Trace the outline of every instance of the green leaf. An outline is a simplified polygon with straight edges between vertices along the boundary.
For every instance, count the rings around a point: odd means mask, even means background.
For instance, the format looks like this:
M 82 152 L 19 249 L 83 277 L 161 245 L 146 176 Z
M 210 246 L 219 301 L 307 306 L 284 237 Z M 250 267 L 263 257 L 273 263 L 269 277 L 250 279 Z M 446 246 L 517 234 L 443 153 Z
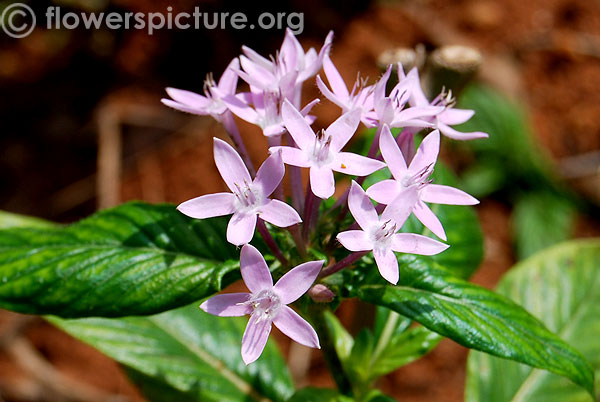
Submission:
M 12 213 L 4 211 L 0 211 L 0 229 L 4 229 L 22 227 L 49 228 L 56 227 L 56 225 L 50 222 L 38 218 L 22 215 Z
M 600 289 L 600 239 L 567 242 L 548 249 L 516 265 L 500 282 L 497 291 L 522 305 L 566 342 L 576 347 L 591 363 L 595 370 L 597 391 L 599 386 L 600 370 Z M 513 402 L 523 401 L 564 402 L 587 402 L 593 400 L 583 389 L 554 374 L 473 351 L 469 355 L 466 394 L 466 401 Z
M 411 263 L 401 263 L 400 280 L 398 286 L 378 285 L 364 286 L 358 290 L 358 295 L 362 300 L 389 308 L 420 323 L 427 328 L 451 339 L 464 346 L 548 370 L 566 377 L 593 393 L 593 371 L 585 359 L 574 349 L 561 340 L 525 310 L 508 299 L 491 291 L 455 277 L 451 272 L 439 267 L 427 265 L 414 259 Z
M 217 317 L 204 313 L 195 304 L 149 317 L 64 319 L 49 317 L 49 321 L 76 337 L 89 344 L 126 366 L 134 381 L 138 382 L 151 400 L 162 401 L 232 401 L 269 399 L 282 402 L 293 393 L 292 383 L 285 364 L 275 346 L 270 341 L 258 361 L 246 366 L 241 359 L 240 351 L 242 335 L 247 321 L 245 317 Z
M 16 228 L 0 230 L 0 307 L 24 313 L 58 315 L 63 317 L 143 315 L 156 313 L 184 305 L 211 295 L 238 278 L 238 251 L 225 241 L 226 219 L 194 220 L 187 218 L 170 205 L 152 205 L 134 202 L 101 212 L 72 225 L 62 228 Z
M 431 209 L 440 220 L 445 230 L 448 239 L 446 243 L 451 246 L 445 251 L 431 257 L 420 256 L 425 260 L 433 261 L 452 271 L 456 275 L 462 278 L 469 278 L 479 266 L 483 257 L 483 234 L 475 208 L 467 206 L 453 205 L 431 204 Z M 442 164 L 437 163 L 433 177 L 435 183 L 461 188 L 454 174 Z M 426 234 L 430 233 L 427 229 Z
M 567 240 L 573 232 L 576 215 L 574 207 L 569 200 L 549 192 L 534 192 L 522 196 L 516 203 L 513 214 L 512 219 L 516 248 L 519 259 L 525 258 L 549 246 Z
M 354 399 L 341 394 L 339 392 L 332 389 L 322 388 L 307 387 L 297 391 L 287 402 L 354 402 Z
M 333 345 L 340 360 L 343 364 L 349 357 L 354 344 L 354 339 L 346 330 L 336 316 L 331 311 L 326 311 L 324 315 L 326 326 L 327 324 L 327 329 L 330 335 L 333 339 Z
M 392 372 L 399 368 L 420 358 L 428 353 L 435 348 L 442 338 L 439 334 L 433 332 L 422 326 L 419 326 L 394 334 L 387 345 L 377 357 L 371 361 L 371 377 L 376 378 Z
M 554 175 L 549 158 L 540 152 L 540 147 L 536 145 L 528 122 L 521 105 L 516 104 L 497 91 L 490 88 L 478 85 L 473 85 L 464 91 L 459 101 L 459 107 L 474 110 L 476 114 L 467 122 L 455 128 L 461 131 L 481 131 L 489 133 L 489 139 L 458 144 L 451 143 L 460 148 L 467 148 L 474 151 L 476 160 L 488 167 L 494 167 L 499 170 L 498 174 L 507 178 L 502 182 L 514 188 L 520 185 L 531 186 L 538 188 L 549 186 L 554 186 Z M 476 194 L 481 193 L 489 183 L 479 183 L 484 185 L 483 189 L 468 188 Z

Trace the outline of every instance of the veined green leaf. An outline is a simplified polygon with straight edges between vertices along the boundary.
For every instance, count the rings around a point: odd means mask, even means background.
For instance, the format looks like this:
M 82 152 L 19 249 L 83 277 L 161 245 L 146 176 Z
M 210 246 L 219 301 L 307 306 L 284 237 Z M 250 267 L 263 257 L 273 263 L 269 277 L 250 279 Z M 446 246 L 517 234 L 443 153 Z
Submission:
M 58 315 L 64 317 L 141 315 L 155 313 L 178 307 L 211 295 L 240 276 L 237 271 L 239 254 L 225 239 L 226 219 L 192 220 L 181 214 L 172 205 L 148 205 L 138 201 L 100 212 L 75 224 L 61 228 L 16 228 L 0 230 L 0 307 L 24 313 Z
M 245 366 L 240 353 L 242 335 L 247 321 L 245 317 L 216 317 L 205 313 L 195 304 L 153 316 L 112 319 L 104 318 L 64 319 L 48 316 L 48 320 L 72 335 L 93 346 L 125 366 L 134 380 L 152 401 L 201 401 L 230 402 L 261 400 L 283 401 L 293 393 L 292 383 L 285 364 L 275 346 L 270 341 L 261 356 L 255 363 Z
M 39 218 L 17 214 L 12 213 L 4 211 L 0 211 L 0 229 L 4 229 L 22 227 L 49 228 L 56 227 L 57 225 Z
M 497 288 L 498 292 L 521 304 L 566 342 L 575 346 L 591 363 L 596 373 L 596 391 L 600 386 L 598 382 L 600 375 L 600 307 L 600 239 L 574 241 L 561 244 L 541 252 L 518 264 L 503 278 Z M 583 389 L 554 374 L 473 351 L 469 355 L 466 394 L 466 401 L 513 402 L 588 402 L 594 400 Z
M 525 258 L 552 245 L 568 239 L 571 235 L 574 228 L 576 213 L 574 206 L 571 201 L 548 191 L 529 193 L 519 198 L 515 206 L 512 219 L 516 250 L 520 260 Z
M 411 263 L 401 265 L 399 286 L 379 285 L 368 285 L 358 289 L 358 296 L 365 301 L 387 307 L 420 323 L 427 328 L 451 339 L 464 346 L 497 356 L 507 358 L 562 375 L 585 388 L 588 392 L 593 393 L 594 372 L 587 361 L 574 349 L 548 330 L 544 325 L 522 308 L 508 299 L 491 291 L 455 277 L 451 272 L 439 267 L 425 264 L 416 260 Z

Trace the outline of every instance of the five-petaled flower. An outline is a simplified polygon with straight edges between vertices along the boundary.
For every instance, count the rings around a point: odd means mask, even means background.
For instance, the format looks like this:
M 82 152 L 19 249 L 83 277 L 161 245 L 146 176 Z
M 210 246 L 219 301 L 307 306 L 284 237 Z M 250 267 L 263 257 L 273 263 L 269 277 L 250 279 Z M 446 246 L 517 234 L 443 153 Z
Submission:
M 280 153 L 276 152 L 271 155 L 258 170 L 256 177 L 253 181 L 240 156 L 230 145 L 224 141 L 214 138 L 214 157 L 216 165 L 220 173 L 231 193 L 220 193 L 204 195 L 185 202 L 178 206 L 178 210 L 188 216 L 199 219 L 233 214 L 227 229 L 227 240 L 231 243 L 238 246 L 248 243 L 252 238 L 256 227 L 257 217 L 278 227 L 287 227 L 301 222 L 301 218 L 291 206 L 279 200 L 268 198 L 280 184 L 284 175 L 284 165 Z
M 384 278 L 393 284 L 397 284 L 399 277 L 398 262 L 394 252 L 428 255 L 438 254 L 448 248 L 447 245 L 425 236 L 409 233 L 397 233 L 401 228 L 410 214 L 417 197 L 417 190 L 413 187 L 408 188 L 398 195 L 396 202 L 385 208 L 380 218 L 368 196 L 358 184 L 353 181 L 350 191 L 348 202 L 351 213 L 362 230 L 349 230 L 338 234 L 337 239 L 348 250 L 358 252 L 372 250 L 379 271 Z
M 405 159 L 388 127 L 384 126 L 380 140 L 380 150 L 394 178 L 376 183 L 367 189 L 367 195 L 379 203 L 387 205 L 395 203 L 397 199 L 402 202 L 398 197 L 406 189 L 410 187 L 416 187 L 418 196 L 413 211 L 416 217 L 439 238 L 446 240 L 444 228 L 439 220 L 425 202 L 441 204 L 462 205 L 473 205 L 478 203 L 477 199 L 458 189 L 444 185 L 432 184 L 430 178 L 437 160 L 440 146 L 440 135 L 437 129 L 425 137 L 408 167 Z
M 341 151 L 356 131 L 360 120 L 361 113 L 360 109 L 355 109 L 342 115 L 325 130 L 320 132 L 316 135 L 299 111 L 288 101 L 284 101 L 282 108 L 282 118 L 287 129 L 299 148 L 286 146 L 270 148 L 270 152 L 282 152 L 283 161 L 290 165 L 310 168 L 310 184 L 312 192 L 319 198 L 326 199 L 332 196 L 335 190 L 334 171 L 350 175 L 365 176 L 386 166 L 383 162 L 352 153 Z
M 236 71 L 239 67 L 239 62 L 237 58 L 231 61 L 221 77 L 218 84 L 215 82 L 213 77 L 209 74 L 204 84 L 204 96 L 196 93 L 184 90 L 172 88 L 166 88 L 168 95 L 173 99 L 162 99 L 161 102 L 165 105 L 184 112 L 200 115 L 211 115 L 218 121 L 222 121 L 224 115 L 229 109 L 223 101 L 225 97 L 235 94 L 237 88 L 238 76 Z
M 243 336 L 241 352 L 243 361 L 247 364 L 254 362 L 261 354 L 265 346 L 273 324 L 282 332 L 298 343 L 313 348 L 320 348 L 318 336 L 310 324 L 287 305 L 293 302 L 306 293 L 317 277 L 323 265 L 323 261 L 312 261 L 301 264 L 289 271 L 274 285 L 270 271 L 263 257 L 257 249 L 247 244 L 241 249 L 240 265 L 242 277 L 250 293 L 228 293 L 214 296 L 201 304 L 201 309 L 208 313 L 219 316 L 236 316 L 251 315 Z

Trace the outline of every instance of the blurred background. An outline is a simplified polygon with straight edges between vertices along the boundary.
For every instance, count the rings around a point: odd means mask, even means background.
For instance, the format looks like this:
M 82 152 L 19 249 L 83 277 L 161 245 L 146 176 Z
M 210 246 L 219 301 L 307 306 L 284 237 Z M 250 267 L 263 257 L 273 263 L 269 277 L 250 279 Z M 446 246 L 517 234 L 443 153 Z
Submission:
M 461 80 L 453 81 L 460 105 L 476 110 L 476 116 L 462 128 L 490 132 L 490 140 L 466 143 L 446 142 L 442 158 L 458 172 L 464 189 L 483 201 L 477 208 L 485 235 L 485 260 L 473 280 L 489 288 L 518 260 L 566 238 L 600 236 L 600 167 L 600 0 L 469 0 L 339 1 L 307 2 L 296 0 L 263 2 L 163 0 L 39 0 L 25 2 L 37 13 L 38 27 L 26 38 L 16 39 L 0 34 L 0 209 L 65 223 L 73 222 L 102 208 L 132 199 L 175 203 L 224 188 L 212 160 L 212 136 L 224 136 L 224 130 L 209 117 L 190 116 L 169 109 L 160 103 L 167 85 L 202 93 L 204 79 L 210 71 L 218 77 L 244 44 L 264 55 L 274 54 L 282 42 L 284 30 L 244 29 L 156 30 L 152 36 L 144 30 L 74 29 L 46 30 L 42 22 L 48 6 L 60 6 L 64 12 L 164 12 L 170 6 L 174 12 L 193 12 L 195 5 L 203 12 L 245 12 L 250 21 L 265 11 L 304 13 L 304 30 L 298 37 L 305 47 L 320 47 L 329 29 L 336 31 L 331 56 L 348 84 L 354 83 L 357 71 L 375 81 L 381 73 L 378 62 L 383 57 L 396 57 L 429 70 L 430 84 L 435 87 L 435 71 L 441 64 L 432 55 L 450 45 L 466 45 L 480 55 L 462 71 L 462 63 L 441 66 L 448 71 L 461 70 Z M 0 397 L 5 401 L 143 400 L 114 362 L 39 319 L 2 311 L 0 315 Z M 461 401 L 463 394 L 466 349 L 446 340 L 428 356 L 382 379 L 383 391 L 405 401 Z M 316 353 L 311 361 L 291 364 L 299 385 L 333 385 Z M 266 157 L 266 141 L 255 127 L 239 123 L 256 164 Z M 337 118 L 339 109 L 325 101 L 314 109 L 320 127 Z M 353 305 L 340 308 L 341 319 L 352 329 Z M 312 80 L 304 88 L 307 101 L 320 95 Z M 299 353 L 282 340 L 283 351 L 292 359 Z M 15 2 L 0 0 L 0 11 Z

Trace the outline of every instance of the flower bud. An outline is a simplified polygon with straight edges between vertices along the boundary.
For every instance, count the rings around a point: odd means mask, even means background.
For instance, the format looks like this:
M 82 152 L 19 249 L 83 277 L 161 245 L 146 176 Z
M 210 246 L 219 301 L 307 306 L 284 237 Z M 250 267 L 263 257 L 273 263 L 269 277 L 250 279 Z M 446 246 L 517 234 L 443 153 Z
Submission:
M 308 294 L 312 300 L 318 303 L 329 303 L 334 299 L 335 295 L 332 291 L 322 284 L 317 284 L 312 287 L 308 292 Z

